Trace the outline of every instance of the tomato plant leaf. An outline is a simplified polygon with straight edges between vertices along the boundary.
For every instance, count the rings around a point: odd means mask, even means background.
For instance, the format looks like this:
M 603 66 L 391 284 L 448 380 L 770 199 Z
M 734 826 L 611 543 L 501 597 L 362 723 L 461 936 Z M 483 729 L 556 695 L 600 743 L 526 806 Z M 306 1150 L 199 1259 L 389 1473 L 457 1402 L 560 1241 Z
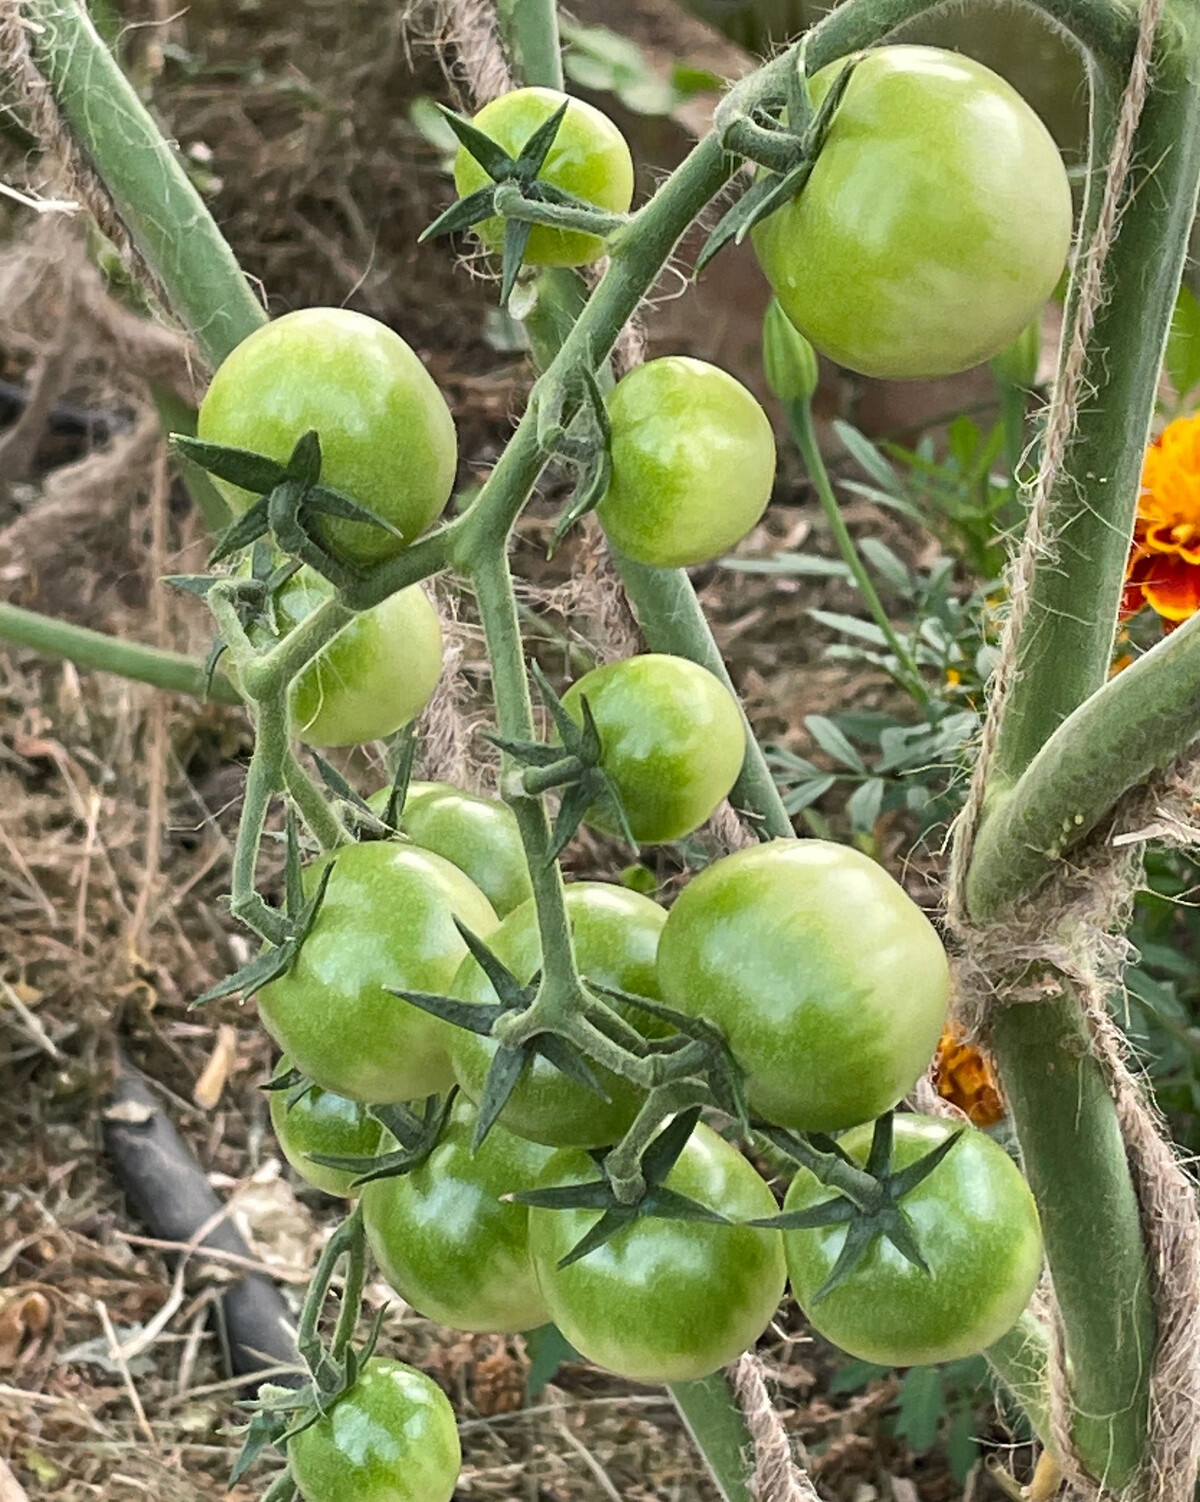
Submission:
M 905 1440 L 910 1449 L 918 1453 L 928 1450 L 935 1442 L 941 1418 L 945 1410 L 945 1397 L 941 1372 L 937 1366 L 918 1366 L 910 1369 L 902 1380 L 899 1396 L 899 1411 L 896 1423 L 896 1435 Z
M 804 724 L 819 747 L 836 763 L 860 774 L 866 774 L 867 768 L 861 756 L 840 728 L 826 716 L 811 714 L 804 717 Z
M 531 1400 L 536 1399 L 553 1378 L 564 1363 L 580 1359 L 577 1352 L 554 1324 L 547 1324 L 525 1333 L 524 1338 L 526 1352 L 530 1363 L 526 1378 L 526 1395 Z
M 299 1085 L 311 1085 L 312 1083 L 301 1071 L 295 1068 L 291 1068 L 273 1077 L 259 1086 L 262 1091 L 272 1093 L 282 1091 L 290 1091 Z M 289 1100 L 287 1105 L 294 1103 Z
M 1187 285 L 1183 283 L 1179 290 L 1166 347 L 1166 367 L 1177 396 L 1182 400 L 1200 383 L 1200 301 Z
M 513 158 L 496 142 L 471 122 L 444 105 L 439 104 L 438 108 L 460 143 L 479 165 L 496 181 L 511 180 L 516 163 Z

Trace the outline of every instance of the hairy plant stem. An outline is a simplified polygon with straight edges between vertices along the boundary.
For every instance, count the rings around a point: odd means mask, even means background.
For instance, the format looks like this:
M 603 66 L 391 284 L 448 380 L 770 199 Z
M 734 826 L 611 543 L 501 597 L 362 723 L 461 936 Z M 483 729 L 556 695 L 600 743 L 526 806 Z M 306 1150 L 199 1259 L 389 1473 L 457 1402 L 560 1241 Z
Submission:
M 231 705 L 242 704 L 241 696 L 225 676 L 217 672 L 210 681 L 204 664 L 184 655 L 64 622 L 0 601 L 0 638 L 29 648 L 46 656 L 64 659 L 88 669 L 115 673 L 122 677 L 169 691 Z
M 350 836 L 330 805 L 301 765 L 290 747 L 285 756 L 282 771 L 284 787 L 294 802 L 302 818 L 325 853 L 348 841 Z
M 836 544 L 875 623 L 879 628 L 897 662 L 902 686 L 918 704 L 927 704 L 929 696 L 922 680 L 919 666 L 909 650 L 896 633 L 843 518 L 817 441 L 810 402 L 806 400 L 787 403 L 787 413 L 790 427 L 806 470 L 817 492 L 821 507 Z
M 605 1156 L 604 1169 L 618 1203 L 636 1204 L 645 1192 L 646 1183 L 640 1163 L 646 1150 L 662 1128 L 673 1116 L 694 1106 L 711 1103 L 710 1091 L 702 1079 L 685 1078 L 658 1085 L 649 1091 L 634 1121 L 620 1142 Z
M 355 1265 L 361 1268 L 362 1246 L 365 1241 L 361 1205 L 357 1204 L 351 1213 L 335 1230 L 325 1245 L 306 1293 L 297 1328 L 297 1348 L 302 1358 L 313 1372 L 319 1367 L 323 1355 L 319 1334 L 319 1322 L 338 1262 L 344 1254 L 350 1257 L 350 1271 L 346 1285 L 346 1294 L 354 1293 L 353 1303 L 356 1320 L 361 1292 L 361 1271 L 357 1289 L 352 1289 Z M 350 1298 L 344 1296 L 335 1336 L 335 1355 L 339 1353 L 336 1343 L 343 1333 L 342 1324 Z
M 1014 1327 L 1003 1337 L 985 1351 L 990 1366 L 1022 1408 L 1038 1438 L 1046 1449 L 1053 1451 L 1048 1403 L 1048 1371 L 1050 1355 L 1049 1336 L 1045 1324 L 1027 1310 Z
M 556 0 L 495 0 L 495 7 L 504 45 L 514 71 L 528 84 L 559 90 L 564 89 L 564 81 Z

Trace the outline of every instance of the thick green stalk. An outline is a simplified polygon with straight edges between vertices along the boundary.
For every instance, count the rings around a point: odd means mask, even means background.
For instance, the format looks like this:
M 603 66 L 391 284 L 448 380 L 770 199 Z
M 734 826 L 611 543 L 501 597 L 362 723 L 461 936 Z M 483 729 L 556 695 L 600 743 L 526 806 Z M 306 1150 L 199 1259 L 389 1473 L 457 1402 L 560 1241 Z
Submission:
M 1042 1445 L 1051 1450 L 1047 1376 L 1050 1352 L 1047 1328 L 1031 1311 L 1026 1311 L 1014 1327 L 985 1352 L 991 1368 L 1020 1405 Z
M 751 1473 L 748 1462 L 755 1449 L 744 1416 L 734 1397 L 725 1372 L 718 1372 L 700 1380 L 671 1384 L 669 1390 L 686 1428 L 703 1457 L 717 1486 L 722 1502 L 756 1502 L 749 1485 Z
M 171 145 L 167 142 L 77 0 L 25 0 L 20 8 L 29 23 L 27 33 L 33 58 L 49 82 L 72 136 L 101 174 L 119 214 L 142 256 L 169 296 L 173 308 L 214 366 L 267 317 Z
M 1105 682 L 1155 388 L 1200 176 L 1200 40 L 1180 43 L 1179 9 L 1163 23 L 1155 80 L 1138 133 L 1132 193 L 1108 261 L 1106 299 L 1097 320 L 1084 375 L 1085 398 L 1064 473 L 1055 489 L 1048 531 L 1052 543 L 1033 581 L 1031 614 L 1019 645 L 1019 667 L 1002 722 L 996 785 L 979 837 L 968 889 L 989 903 L 996 892 L 1018 895 L 1005 871 L 1027 860 L 1015 820 L 989 834 L 1016 782 L 1063 720 Z M 1077 1453 L 1090 1472 L 1116 1488 L 1126 1483 L 1142 1459 L 1155 1326 L 1138 1208 L 1112 1100 L 1073 995 L 998 1011 L 992 1038 L 1027 1172 L 1042 1212 L 1048 1259 L 1061 1312 L 1076 1415 L 1073 1436 Z M 1095 101 L 1093 190 L 1099 188 L 1112 125 L 1111 90 L 1102 79 Z M 1047 817 L 1073 820 L 1078 809 L 1067 804 Z M 995 915 L 971 906 L 977 921 Z
M 1165 767 L 1200 736 L 1200 614 L 1161 641 L 1087 699 L 1050 736 L 1009 794 L 1000 801 L 979 832 L 967 890 L 970 909 L 983 922 L 1000 914 L 1008 901 L 1034 890 L 1066 853 L 1095 830 L 1125 792 L 1144 783 L 1155 771 Z
M 526 84 L 561 90 L 564 86 L 556 0 L 495 0 L 498 21 L 506 52 L 514 68 Z
M 184 655 L 67 623 L 0 601 L 0 638 L 29 648 L 44 655 L 68 660 L 87 669 L 109 672 L 165 690 L 233 705 L 243 702 L 233 685 L 221 674 L 214 674 L 210 684 L 204 665 Z

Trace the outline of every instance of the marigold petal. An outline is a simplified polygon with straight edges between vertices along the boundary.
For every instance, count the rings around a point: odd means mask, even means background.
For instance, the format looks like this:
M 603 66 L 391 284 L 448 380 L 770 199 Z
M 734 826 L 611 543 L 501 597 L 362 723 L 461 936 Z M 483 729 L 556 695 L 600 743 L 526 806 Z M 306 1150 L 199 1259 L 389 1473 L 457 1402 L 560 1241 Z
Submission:
M 1146 601 L 1155 612 L 1166 620 L 1180 622 L 1189 618 L 1200 609 L 1200 567 L 1186 563 L 1179 556 L 1160 555 L 1139 581 Z

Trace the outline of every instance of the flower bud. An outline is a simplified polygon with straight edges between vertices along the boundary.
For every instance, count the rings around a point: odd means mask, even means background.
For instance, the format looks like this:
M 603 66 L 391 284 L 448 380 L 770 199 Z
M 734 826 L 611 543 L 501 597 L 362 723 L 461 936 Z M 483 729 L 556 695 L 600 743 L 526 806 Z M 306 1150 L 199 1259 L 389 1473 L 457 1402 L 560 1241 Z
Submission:
M 1041 349 L 1041 319 L 1040 315 L 1019 334 L 1017 338 L 990 361 L 990 368 L 995 379 L 1000 385 L 1023 390 L 1030 390 L 1035 384 Z
M 777 299 L 772 298 L 764 317 L 762 341 L 764 370 L 771 390 L 785 404 L 811 401 L 818 387 L 819 371 L 817 354 L 810 342 L 793 326 Z

